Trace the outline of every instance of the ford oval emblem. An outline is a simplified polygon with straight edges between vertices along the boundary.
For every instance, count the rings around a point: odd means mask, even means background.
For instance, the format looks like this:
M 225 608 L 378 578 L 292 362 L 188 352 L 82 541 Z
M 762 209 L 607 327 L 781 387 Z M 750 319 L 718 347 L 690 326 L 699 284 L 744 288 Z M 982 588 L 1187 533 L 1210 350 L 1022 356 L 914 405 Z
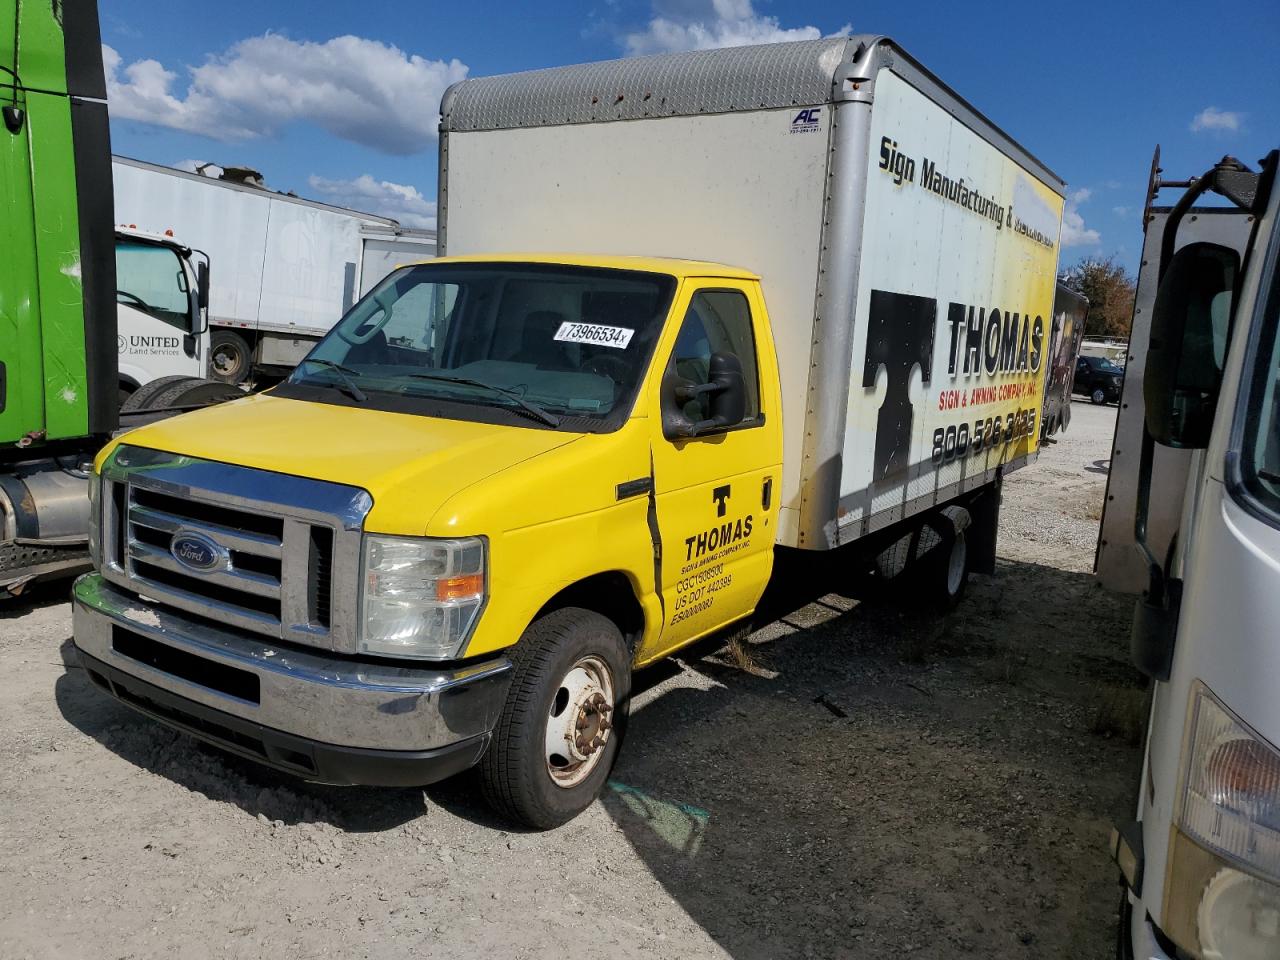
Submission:
M 173 536 L 170 547 L 170 553 L 180 564 L 196 572 L 208 572 L 220 566 L 224 559 L 224 550 L 212 540 L 202 534 L 185 531 L 180 531 Z

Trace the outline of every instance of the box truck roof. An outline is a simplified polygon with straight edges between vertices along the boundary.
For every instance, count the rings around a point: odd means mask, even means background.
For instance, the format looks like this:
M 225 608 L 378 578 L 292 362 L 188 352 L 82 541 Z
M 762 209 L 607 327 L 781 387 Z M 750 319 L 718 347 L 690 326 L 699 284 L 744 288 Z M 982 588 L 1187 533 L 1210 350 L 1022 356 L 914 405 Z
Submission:
M 706 50 L 598 62 L 459 81 L 447 90 L 441 102 L 442 129 L 450 133 L 722 113 L 819 105 L 843 98 L 882 67 L 892 69 L 958 120 L 1060 193 L 1065 181 L 886 36 L 857 36 Z

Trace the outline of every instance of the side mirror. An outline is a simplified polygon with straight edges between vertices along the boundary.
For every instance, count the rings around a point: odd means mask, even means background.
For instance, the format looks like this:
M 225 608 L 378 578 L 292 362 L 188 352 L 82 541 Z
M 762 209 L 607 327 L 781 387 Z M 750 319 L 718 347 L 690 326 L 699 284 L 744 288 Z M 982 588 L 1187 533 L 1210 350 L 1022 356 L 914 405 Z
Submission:
M 201 261 L 197 265 L 197 304 L 200 310 L 206 310 L 209 305 L 209 263 Z
M 709 361 L 709 382 L 697 385 L 673 372 L 664 377 L 662 389 L 663 431 L 668 439 L 690 438 L 720 431 L 743 422 L 746 410 L 746 396 L 745 383 L 740 359 L 733 353 L 713 353 Z M 709 419 L 694 421 L 685 412 L 685 404 L 704 395 L 708 397 Z
M 1196 449 L 1207 447 L 1216 409 L 1226 351 L 1230 339 L 1233 293 L 1240 267 L 1239 256 L 1233 249 L 1210 243 L 1192 243 L 1179 250 L 1171 260 L 1158 289 L 1152 317 L 1143 388 L 1147 430 L 1155 441 L 1169 447 Z

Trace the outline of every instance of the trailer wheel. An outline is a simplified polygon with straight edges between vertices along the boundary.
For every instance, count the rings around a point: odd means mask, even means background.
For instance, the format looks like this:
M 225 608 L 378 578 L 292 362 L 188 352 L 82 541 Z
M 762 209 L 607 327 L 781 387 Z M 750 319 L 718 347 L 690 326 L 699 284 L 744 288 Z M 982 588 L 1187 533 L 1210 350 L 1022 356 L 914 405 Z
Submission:
M 189 407 L 207 405 L 243 396 L 243 391 L 234 385 L 201 378 L 184 376 L 168 376 L 145 384 L 133 393 L 121 407 L 121 413 L 134 413 L 178 407 Z
M 1106 403 L 1106 392 L 1100 388 L 1095 388 L 1091 393 L 1090 398 L 1091 402 L 1096 405 L 1102 405 Z
M 247 378 L 251 364 L 251 351 L 248 343 L 241 335 L 229 330 L 220 329 L 212 332 L 209 351 L 211 377 L 224 383 L 235 384 L 241 383 Z
M 631 656 L 617 626 L 599 613 L 578 608 L 561 608 L 532 623 L 514 649 L 514 677 L 492 740 L 478 767 L 485 799 L 503 816 L 536 829 L 549 829 L 564 824 L 588 807 L 600 794 L 618 753 L 629 706 Z

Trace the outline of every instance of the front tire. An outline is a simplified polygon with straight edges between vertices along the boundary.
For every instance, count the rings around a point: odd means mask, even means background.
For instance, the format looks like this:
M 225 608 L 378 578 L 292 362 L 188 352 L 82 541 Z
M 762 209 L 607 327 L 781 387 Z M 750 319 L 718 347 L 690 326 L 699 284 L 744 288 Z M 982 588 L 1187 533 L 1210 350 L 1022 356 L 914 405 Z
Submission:
M 549 829 L 564 824 L 588 807 L 599 796 L 615 760 L 625 727 L 630 693 L 630 654 L 617 626 L 599 613 L 579 608 L 563 608 L 538 619 L 528 628 L 514 650 L 514 676 L 490 746 L 478 766 L 485 798 L 501 815 L 535 829 Z
M 1091 402 L 1096 405 L 1102 405 L 1106 403 L 1107 397 L 1105 391 L 1100 388 L 1095 388 L 1090 395 Z

